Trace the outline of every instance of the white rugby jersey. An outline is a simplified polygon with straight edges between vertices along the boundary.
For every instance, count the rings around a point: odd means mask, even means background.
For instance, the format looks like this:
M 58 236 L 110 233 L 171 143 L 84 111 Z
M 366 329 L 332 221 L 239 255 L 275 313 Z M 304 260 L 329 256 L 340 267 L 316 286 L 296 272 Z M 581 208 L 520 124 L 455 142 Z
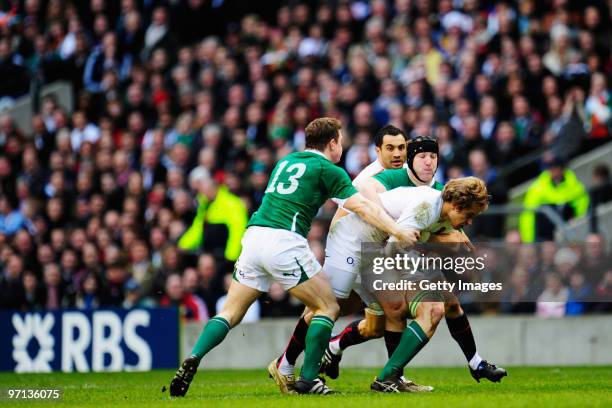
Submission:
M 441 192 L 427 186 L 401 187 L 378 194 L 383 207 L 402 229 L 412 228 L 421 231 L 419 242 L 426 242 L 432 233 L 437 233 L 443 230 L 448 232 L 453 229 L 449 221 L 441 222 L 439 220 L 443 202 Z M 388 237 L 384 232 L 367 223 L 355 214 L 348 214 L 340 225 L 332 225 L 330 232 L 331 237 L 340 236 L 344 239 L 350 237 L 355 242 L 384 242 Z M 395 237 L 390 237 L 389 242 L 396 242 Z M 340 229 L 345 231 L 338 231 Z
M 359 181 L 360 182 L 365 179 L 372 177 L 381 172 L 385 170 L 385 169 L 379 161 L 378 159 L 361 170 L 359 174 L 353 179 L 352 183 L 355 187 Z M 341 206 L 339 200 L 332 198 L 332 201 L 337 204 L 347 212 L 351 213 L 352 212 Z M 404 163 L 403 168 L 408 169 L 407 163 Z
M 383 206 L 393 219 L 397 220 L 398 225 L 403 229 L 412 228 L 417 229 L 421 232 L 419 242 L 426 242 L 432 233 L 438 233 L 442 231 L 450 232 L 453 228 L 449 221 L 440 222 L 440 215 L 443 203 L 441 191 L 425 186 L 417 187 L 401 187 L 379 194 Z M 389 241 L 394 242 L 396 237 L 391 237 Z

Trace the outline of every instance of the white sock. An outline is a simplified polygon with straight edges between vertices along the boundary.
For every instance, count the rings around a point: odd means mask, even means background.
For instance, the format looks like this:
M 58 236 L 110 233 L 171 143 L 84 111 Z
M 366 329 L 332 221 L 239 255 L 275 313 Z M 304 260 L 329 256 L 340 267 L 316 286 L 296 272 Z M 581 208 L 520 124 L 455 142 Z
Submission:
M 338 337 L 338 338 L 334 340 L 330 340 L 329 345 L 329 347 L 332 353 L 336 355 L 342 355 L 343 350 L 341 349 L 339 344 L 340 342 L 340 337 Z
M 279 372 L 283 375 L 294 375 L 295 370 L 295 366 L 288 363 L 287 359 L 286 358 L 284 353 L 283 355 L 278 366 L 278 368 Z
M 476 352 L 469 362 L 469 366 L 474 370 L 478 369 L 479 364 L 484 360 L 479 356 L 478 352 Z

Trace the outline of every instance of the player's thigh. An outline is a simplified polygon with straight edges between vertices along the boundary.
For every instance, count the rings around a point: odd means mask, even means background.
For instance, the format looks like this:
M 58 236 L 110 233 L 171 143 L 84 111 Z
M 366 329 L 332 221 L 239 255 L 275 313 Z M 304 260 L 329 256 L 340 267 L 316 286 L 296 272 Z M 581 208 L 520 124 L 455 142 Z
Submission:
M 228 292 L 227 299 L 222 310 L 218 315 L 219 316 L 224 318 L 229 322 L 231 327 L 234 326 L 240 322 L 251 305 L 261 294 L 263 292 L 245 285 L 235 280 L 232 280 Z
M 328 278 L 334 294 L 339 301 L 349 300 L 356 280 L 358 276 L 358 270 L 353 265 L 343 264 L 338 265 L 337 261 L 327 258 L 322 270 L 324 275 Z
M 268 272 L 265 263 L 265 259 L 262 255 L 266 249 L 265 244 L 267 240 L 274 236 L 274 230 L 269 228 L 251 227 L 246 230 L 241 242 L 242 246 L 241 254 L 235 264 L 233 275 L 233 279 L 243 285 L 262 292 L 267 292 L 272 282 L 272 278 Z

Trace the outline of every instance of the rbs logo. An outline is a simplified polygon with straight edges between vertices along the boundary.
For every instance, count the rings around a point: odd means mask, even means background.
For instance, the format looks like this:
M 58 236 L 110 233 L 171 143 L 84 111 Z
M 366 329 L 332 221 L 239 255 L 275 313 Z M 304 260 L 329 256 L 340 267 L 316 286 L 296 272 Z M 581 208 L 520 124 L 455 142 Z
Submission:
M 176 363 L 178 355 L 178 313 L 172 309 L 135 309 L 130 311 L 120 310 L 76 311 L 37 313 L 0 313 L 0 332 L 10 334 L 0 339 L 0 370 L 9 369 L 18 372 L 47 372 L 55 370 L 69 371 L 113 371 L 126 370 L 130 371 L 172 367 Z M 155 360 L 156 355 L 165 356 Z
M 12 355 L 16 363 L 15 372 L 47 372 L 51 371 L 51 363 L 54 357 L 54 353 L 53 348 L 55 341 L 51 333 L 55 320 L 53 314 L 46 314 L 42 319 L 40 315 L 34 315 L 28 314 L 24 316 L 22 320 L 18 314 L 14 314 L 12 318 L 12 323 L 16 331 L 16 333 L 12 340 L 14 349 Z M 31 358 L 26 347 L 34 337 L 37 340 L 40 348 L 36 356 Z
M 61 365 L 62 371 L 90 371 L 85 352 L 91 342 L 92 347 L 91 366 L 91 371 L 147 370 L 151 369 L 151 351 L 147 343 L 136 334 L 136 326 L 149 326 L 149 313 L 143 310 L 135 310 L 126 315 L 123 324 L 117 315 L 110 311 L 100 311 L 94 312 L 91 326 L 87 318 L 79 312 L 68 312 L 63 314 L 62 325 L 62 352 Z M 124 338 L 126 346 L 138 355 L 138 363 L 134 365 L 124 365 L 124 354 L 119 342 Z M 107 353 L 110 357 L 110 363 L 105 367 L 104 358 Z

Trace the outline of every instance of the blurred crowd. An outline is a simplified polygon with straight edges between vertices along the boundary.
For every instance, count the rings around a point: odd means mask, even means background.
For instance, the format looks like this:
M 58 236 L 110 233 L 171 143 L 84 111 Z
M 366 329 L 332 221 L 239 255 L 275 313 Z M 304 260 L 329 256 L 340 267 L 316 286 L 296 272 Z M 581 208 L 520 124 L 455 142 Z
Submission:
M 483 258 L 485 266 L 482 271 L 472 270 L 459 278 L 469 282 L 502 283 L 502 290 L 482 293 L 475 291 L 465 291 L 459 294 L 463 307 L 473 313 L 494 314 L 498 313 L 519 314 L 535 314 L 541 317 L 579 316 L 588 313 L 612 312 L 612 257 L 606 249 L 606 241 L 601 234 L 590 233 L 582 243 L 561 244 L 550 241 L 528 244 L 521 242 L 519 231 L 513 230 L 507 233 L 503 243 L 479 244 L 475 255 Z
M 0 107 L 10 107 L 15 99 L 58 79 L 68 80 L 73 86 L 75 105 L 71 112 L 53 95 L 40 99 L 31 121 L 32 132 L 23 132 L 8 113 L 0 113 L 0 309 L 51 309 L 66 307 L 180 305 L 185 318 L 201 320 L 215 314 L 230 278 L 247 218 L 260 205 L 272 167 L 280 157 L 304 147 L 304 126 L 315 117 L 332 116 L 341 118 L 347 148 L 340 164 L 353 176 L 375 159 L 372 140 L 375 130 L 390 122 L 410 134 L 436 136 L 440 146 L 439 181 L 470 174 L 483 178 L 492 192 L 494 205 L 507 202 L 507 188 L 537 176 L 543 169 L 611 141 L 612 105 L 609 83 L 612 72 L 610 1 L 529 0 L 501 2 L 472 0 L 272 1 L 261 14 L 256 11 L 225 21 L 239 1 L 23 0 L 0 2 Z M 251 312 L 254 317 L 296 315 L 301 307 L 276 286 Z M 328 202 L 313 225 L 308 242 L 322 262 L 328 222 L 336 208 Z M 610 200 L 609 188 L 599 202 Z

